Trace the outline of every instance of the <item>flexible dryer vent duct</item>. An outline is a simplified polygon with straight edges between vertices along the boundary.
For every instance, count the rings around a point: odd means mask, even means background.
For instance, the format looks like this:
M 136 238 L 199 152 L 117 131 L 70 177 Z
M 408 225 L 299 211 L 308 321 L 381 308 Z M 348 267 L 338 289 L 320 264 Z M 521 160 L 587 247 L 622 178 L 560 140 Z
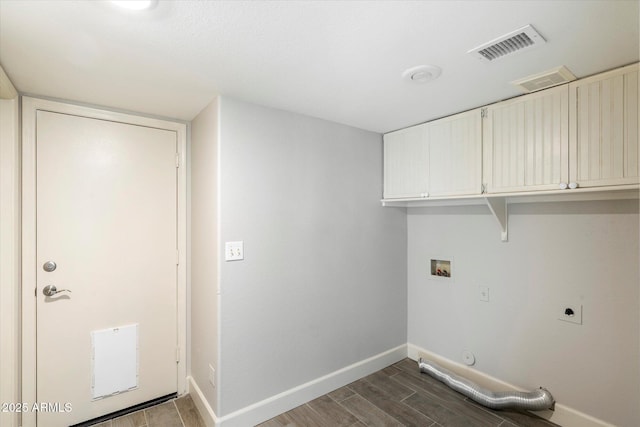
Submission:
M 449 371 L 433 363 L 420 358 L 419 363 L 420 372 L 425 373 L 444 383 L 454 390 L 468 397 L 478 403 L 486 407 L 493 409 L 503 409 L 510 408 L 535 411 L 549 409 L 554 409 L 555 402 L 550 392 L 543 388 L 530 392 L 495 392 L 482 388 L 476 384 Z

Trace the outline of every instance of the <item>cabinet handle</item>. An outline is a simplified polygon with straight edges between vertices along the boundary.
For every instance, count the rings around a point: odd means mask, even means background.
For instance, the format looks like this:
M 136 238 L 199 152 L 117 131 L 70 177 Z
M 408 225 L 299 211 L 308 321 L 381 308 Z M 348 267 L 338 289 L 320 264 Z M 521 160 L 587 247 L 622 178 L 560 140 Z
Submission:
M 568 187 L 570 188 L 568 189 L 574 189 L 578 188 L 578 183 L 574 182 L 570 182 L 572 183 L 569 183 Z
M 564 190 L 568 188 L 568 187 L 567 183 L 561 182 L 559 185 L 559 189 Z

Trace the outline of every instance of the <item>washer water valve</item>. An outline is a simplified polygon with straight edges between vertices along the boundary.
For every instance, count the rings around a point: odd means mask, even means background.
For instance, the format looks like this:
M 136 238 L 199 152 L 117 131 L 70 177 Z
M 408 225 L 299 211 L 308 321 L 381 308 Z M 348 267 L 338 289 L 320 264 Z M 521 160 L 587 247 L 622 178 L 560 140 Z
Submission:
M 431 259 L 430 272 L 431 276 L 435 276 L 444 277 L 448 278 L 451 277 L 451 260 L 443 260 Z

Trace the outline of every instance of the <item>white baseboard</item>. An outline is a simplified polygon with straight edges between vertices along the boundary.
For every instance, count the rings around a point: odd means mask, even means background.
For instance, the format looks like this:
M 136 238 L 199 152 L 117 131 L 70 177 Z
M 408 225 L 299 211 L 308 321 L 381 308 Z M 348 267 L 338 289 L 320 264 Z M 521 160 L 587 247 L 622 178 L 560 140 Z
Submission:
M 192 376 L 188 376 L 187 379 L 188 391 L 196 407 L 207 427 L 215 427 L 219 422 L 219 420 Z
M 207 427 L 244 427 L 256 425 L 307 402 L 368 375 L 407 357 L 407 345 L 402 345 L 351 365 L 273 396 L 224 416 L 218 418 L 207 402 L 194 380 L 189 376 L 189 384 L 192 398 L 198 410 L 201 414 Z
M 483 387 L 497 391 L 527 391 L 513 385 L 478 371 L 470 367 L 443 357 L 414 345 L 409 343 L 407 346 L 407 351 L 408 357 L 416 361 L 421 357 L 434 362 L 439 365 Z M 613 425 L 564 405 L 556 402 L 554 411 L 549 410 L 545 411 L 535 411 L 535 414 L 539 416 L 564 427 L 613 427 Z

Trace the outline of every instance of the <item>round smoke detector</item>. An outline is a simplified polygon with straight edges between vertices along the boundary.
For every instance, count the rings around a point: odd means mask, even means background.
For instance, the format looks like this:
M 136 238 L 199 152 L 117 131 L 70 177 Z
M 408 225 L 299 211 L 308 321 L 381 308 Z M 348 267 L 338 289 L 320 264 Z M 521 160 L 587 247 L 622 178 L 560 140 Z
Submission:
M 412 83 L 421 84 L 429 82 L 439 77 L 442 71 L 441 68 L 433 65 L 422 65 L 410 68 L 404 71 L 402 75 L 403 80 Z

